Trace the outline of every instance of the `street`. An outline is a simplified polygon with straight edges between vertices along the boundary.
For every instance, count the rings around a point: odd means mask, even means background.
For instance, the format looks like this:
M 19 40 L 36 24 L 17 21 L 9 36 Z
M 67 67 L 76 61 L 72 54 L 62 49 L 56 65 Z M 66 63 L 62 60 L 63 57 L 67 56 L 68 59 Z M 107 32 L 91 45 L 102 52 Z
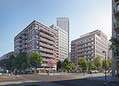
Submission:
M 104 75 L 103 73 L 91 74 L 70 73 L 51 73 L 50 75 L 44 74 L 37 74 L 25 75 L 9 76 L 10 77 L 6 76 L 2 77 L 0 75 L 0 85 L 5 86 L 5 85 L 8 86 L 27 86 L 31 85 L 32 86 L 32 85 L 41 86 L 74 86 L 72 85 L 77 86 L 103 86 L 104 82 Z M 111 86 L 113 86 L 112 84 Z M 114 86 L 116 86 L 115 84 Z
M 47 82 L 49 81 L 45 82 L 26 82 L 17 84 L 5 85 L 3 86 L 118 86 L 119 84 L 119 82 L 117 81 L 109 82 L 105 84 L 107 85 L 104 85 L 105 82 L 102 80 L 95 80 L 81 79 L 73 79 L 71 80 L 67 80 L 57 81 L 51 82 L 53 81 Z

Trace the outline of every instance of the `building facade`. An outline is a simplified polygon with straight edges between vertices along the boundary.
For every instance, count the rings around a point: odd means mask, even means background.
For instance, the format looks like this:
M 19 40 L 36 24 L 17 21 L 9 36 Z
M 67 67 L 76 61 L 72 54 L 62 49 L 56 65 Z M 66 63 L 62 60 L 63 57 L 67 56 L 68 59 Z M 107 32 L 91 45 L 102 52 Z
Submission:
M 95 30 L 95 31 L 85 34 L 81 36 L 79 36 L 81 37 L 77 39 L 72 41 L 71 44 L 71 59 L 73 62 L 77 62 L 80 57 L 85 57 L 89 59 L 90 59 L 94 58 L 98 56 L 105 57 L 105 54 L 102 52 L 105 51 L 107 55 L 106 56 L 108 55 L 108 42 L 107 37 L 103 32 L 99 30 Z
M 66 60 L 64 59 L 68 58 L 68 32 L 61 28 L 57 26 L 53 25 L 51 25 L 51 29 L 52 28 L 58 31 L 58 45 L 59 53 L 59 57 L 61 61 Z
M 57 26 L 58 26 L 62 29 L 69 33 L 69 18 L 65 17 L 58 17 L 57 20 Z
M 66 49 L 67 49 L 68 47 L 68 53 L 66 54 L 68 54 L 68 58 L 70 61 L 69 54 L 69 18 L 65 17 L 58 17 L 57 20 L 57 26 L 61 28 L 59 30 L 60 40 L 62 37 L 60 36 L 63 36 L 64 40 L 65 38 L 67 43 L 65 44 L 68 44 L 68 46 L 64 46 L 67 47 Z M 62 58 L 66 58 L 67 57 L 62 57 L 65 55 L 61 55 Z M 65 49 L 66 52 L 67 52 L 67 51 Z M 67 37 L 64 37 L 65 36 Z M 68 41 L 67 42 L 67 40 L 68 40 Z M 61 45 L 62 45 L 62 44 L 61 43 Z M 63 48 L 62 47 L 62 49 L 63 49 Z
M 112 51 L 111 46 L 112 44 L 110 40 L 108 43 L 108 59 L 112 59 Z
M 14 49 L 15 53 L 25 52 L 28 53 L 35 51 L 41 52 L 40 53 L 43 58 L 43 62 L 42 67 L 49 67 L 49 64 L 48 64 L 50 60 L 53 60 L 55 63 L 51 66 L 56 69 L 56 63 L 59 58 L 58 45 L 58 34 L 57 30 L 55 30 L 47 26 L 36 21 L 34 21 L 30 24 L 22 31 L 15 37 L 14 42 Z
M 6 54 L 0 57 L 0 60 L 7 59 L 9 59 L 10 56 L 15 54 L 14 53 L 12 50 L 11 52 L 9 52 Z
M 115 44 L 118 44 L 119 42 L 119 0 L 112 0 L 112 45 L 114 45 L 115 45 L 112 51 L 112 64 L 113 62 L 112 67 L 112 76 L 115 77 L 115 75 L 118 75 L 119 78 L 119 47 L 117 46 Z

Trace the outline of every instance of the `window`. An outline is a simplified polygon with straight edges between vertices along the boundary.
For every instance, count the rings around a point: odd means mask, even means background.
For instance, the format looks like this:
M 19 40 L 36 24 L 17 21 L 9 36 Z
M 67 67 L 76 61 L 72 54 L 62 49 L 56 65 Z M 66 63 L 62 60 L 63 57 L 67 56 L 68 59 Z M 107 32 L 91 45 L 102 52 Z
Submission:
M 21 47 L 22 47 L 22 45 L 18 46 Z
M 21 39 L 19 42 L 20 43 L 22 43 Z
M 119 11 L 119 3 L 117 6 L 117 11 Z
M 22 37 L 18 37 L 21 39 L 22 39 Z
M 117 48 L 114 52 L 114 56 L 119 56 L 119 50 Z
M 91 38 L 91 40 L 94 40 L 94 38 Z
M 36 48 L 39 49 L 39 46 L 37 44 Z

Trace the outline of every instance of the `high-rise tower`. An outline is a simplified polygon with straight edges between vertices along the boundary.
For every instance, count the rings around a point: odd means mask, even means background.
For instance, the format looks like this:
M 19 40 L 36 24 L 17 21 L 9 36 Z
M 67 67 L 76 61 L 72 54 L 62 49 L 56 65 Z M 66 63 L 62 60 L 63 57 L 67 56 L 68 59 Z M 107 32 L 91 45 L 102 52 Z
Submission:
M 68 59 L 70 59 L 69 56 L 69 18 L 67 17 L 58 17 L 57 20 L 57 26 L 59 27 L 68 33 L 66 37 L 67 37 L 68 41 L 67 39 L 68 44 L 67 42 L 68 46 Z

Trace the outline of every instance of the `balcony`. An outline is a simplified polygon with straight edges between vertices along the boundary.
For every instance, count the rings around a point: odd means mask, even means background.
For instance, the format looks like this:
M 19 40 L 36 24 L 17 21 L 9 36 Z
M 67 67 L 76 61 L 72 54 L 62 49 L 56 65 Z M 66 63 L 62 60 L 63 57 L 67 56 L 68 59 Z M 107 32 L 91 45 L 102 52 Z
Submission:
M 50 40 L 52 41 L 56 40 L 54 38 L 49 35 L 44 33 L 40 33 L 40 36 Z
M 51 38 L 51 36 L 49 34 L 42 32 L 41 31 L 40 35 L 47 38 Z
M 48 40 L 44 38 L 40 37 L 40 39 L 42 42 L 46 42 L 52 45 L 54 45 L 54 42 Z
M 42 60 L 47 62 L 49 60 L 45 58 L 42 58 L 44 59 Z
M 40 46 L 46 47 L 52 49 L 54 49 L 54 47 L 44 43 L 40 42 Z
M 53 32 L 52 34 L 48 29 L 41 29 L 41 32 L 43 32 L 51 36 L 53 36 Z
M 40 53 L 41 55 L 45 57 L 54 58 L 54 55 L 48 54 L 41 52 Z
M 40 50 L 46 52 L 53 53 L 53 50 L 51 50 L 40 47 Z

